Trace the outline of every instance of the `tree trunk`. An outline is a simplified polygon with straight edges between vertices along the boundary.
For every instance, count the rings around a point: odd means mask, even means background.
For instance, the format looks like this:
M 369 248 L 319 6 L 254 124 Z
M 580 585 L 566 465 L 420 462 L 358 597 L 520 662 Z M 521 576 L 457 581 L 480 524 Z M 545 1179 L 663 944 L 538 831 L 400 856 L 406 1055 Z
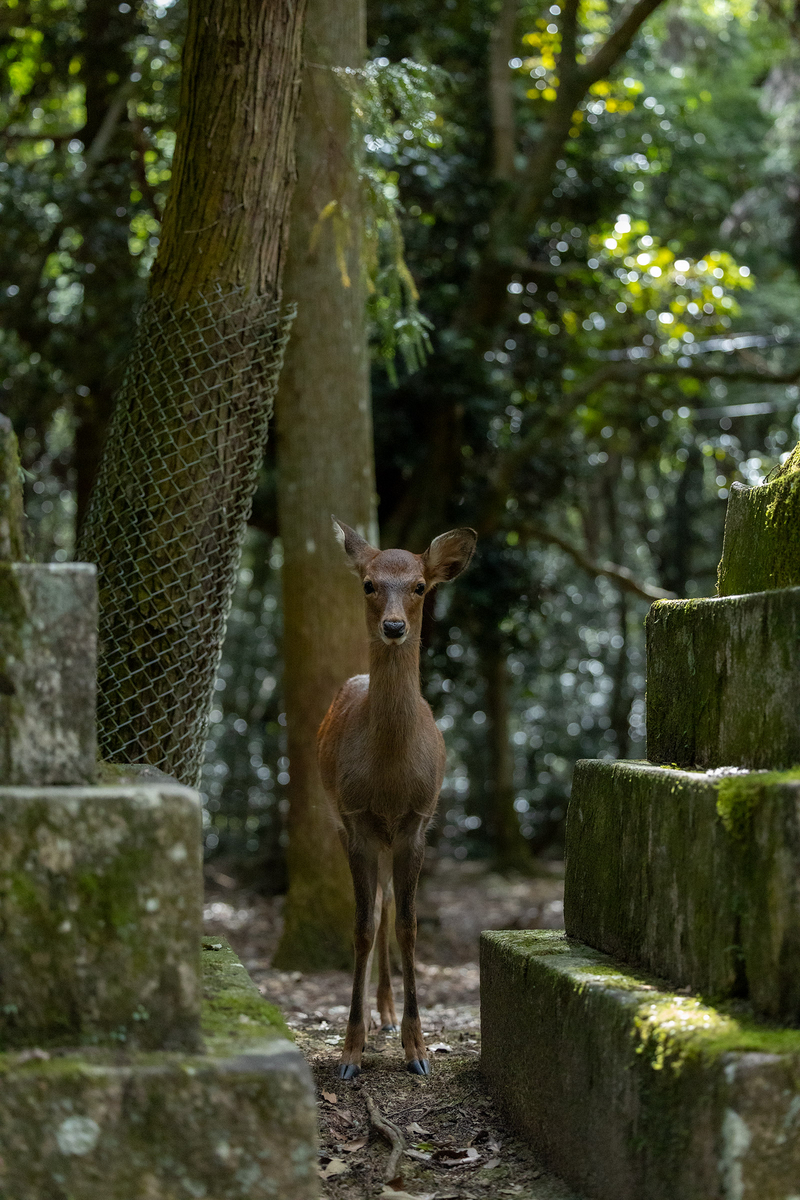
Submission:
M 284 969 L 348 968 L 352 960 L 352 894 L 348 866 L 328 810 L 316 763 L 316 731 L 338 687 L 350 676 L 369 669 L 362 597 L 332 533 L 332 512 L 376 543 L 373 451 L 365 315 L 365 292 L 361 263 L 361 215 L 349 92 L 331 68 L 359 68 L 365 60 L 365 16 L 362 0 L 309 0 L 305 42 L 305 64 L 297 143 L 298 185 L 293 202 L 286 294 L 299 305 L 275 406 L 279 526 L 283 543 L 284 681 L 290 766 L 288 863 L 290 884 L 286 905 L 284 934 L 274 963 Z M 334 217 L 319 224 L 319 214 L 334 200 L 346 225 Z M 346 263 L 337 262 L 337 238 Z
M 212 689 L 244 531 L 261 458 L 282 345 L 278 305 L 287 241 L 304 4 L 293 0 L 223 0 L 213 6 L 190 0 L 173 179 L 149 295 L 87 517 L 80 553 L 99 565 L 101 653 L 98 715 L 103 752 L 122 761 L 148 761 L 193 784 L 198 777 Z
M 500 870 L 530 869 L 531 856 L 528 844 L 522 833 L 515 808 L 514 763 L 509 734 L 509 687 L 507 659 L 502 646 L 494 640 L 487 648 L 482 657 L 486 688 L 485 703 L 488 721 L 489 777 L 488 781 L 490 828 L 496 867 Z

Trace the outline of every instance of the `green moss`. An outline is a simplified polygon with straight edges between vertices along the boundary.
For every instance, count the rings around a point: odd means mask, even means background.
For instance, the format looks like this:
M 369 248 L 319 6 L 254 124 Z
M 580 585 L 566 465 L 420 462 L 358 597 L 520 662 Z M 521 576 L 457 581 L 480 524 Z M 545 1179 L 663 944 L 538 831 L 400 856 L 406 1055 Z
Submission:
M 203 1036 L 215 1046 L 222 1040 L 228 1045 L 255 1040 L 259 1038 L 280 1036 L 292 1040 L 293 1036 L 279 1010 L 262 998 L 251 978 L 225 939 L 204 938 L 202 956 L 203 990 L 201 1025 Z
M 732 490 L 728 505 L 723 553 L 718 570 L 717 595 L 727 596 L 749 592 L 800 585 L 800 443 L 769 482 L 750 489 L 738 488 Z
M 748 836 L 754 811 L 763 800 L 766 789 L 772 786 L 800 781 L 800 767 L 789 771 L 754 773 L 728 776 L 721 779 L 717 787 L 716 809 L 727 831 L 735 838 L 743 840 Z

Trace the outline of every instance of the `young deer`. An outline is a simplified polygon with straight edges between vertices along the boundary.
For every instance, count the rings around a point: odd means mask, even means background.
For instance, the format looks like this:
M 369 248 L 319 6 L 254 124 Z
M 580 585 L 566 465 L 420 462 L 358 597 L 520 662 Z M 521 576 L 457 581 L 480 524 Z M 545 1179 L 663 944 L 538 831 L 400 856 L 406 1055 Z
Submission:
M 452 580 L 470 563 L 477 537 L 472 529 L 453 530 L 436 538 L 422 556 L 398 549 L 379 551 L 334 517 L 334 531 L 354 572 L 363 580 L 371 674 L 352 677 L 340 688 L 319 729 L 318 752 L 321 776 L 349 862 L 355 893 L 355 962 L 352 1000 L 339 1077 L 346 1080 L 358 1076 L 367 1032 L 364 1002 L 368 970 L 377 929 L 379 972 L 377 1003 L 384 1030 L 397 1030 L 390 976 L 388 944 L 392 888 L 396 906 L 396 933 L 402 960 L 404 1003 L 401 1036 L 408 1071 L 426 1076 L 430 1070 L 419 1017 L 415 984 L 416 890 L 424 853 L 425 834 L 435 810 L 445 768 L 445 744 L 420 690 L 419 669 L 420 638 L 424 595 L 439 583 Z

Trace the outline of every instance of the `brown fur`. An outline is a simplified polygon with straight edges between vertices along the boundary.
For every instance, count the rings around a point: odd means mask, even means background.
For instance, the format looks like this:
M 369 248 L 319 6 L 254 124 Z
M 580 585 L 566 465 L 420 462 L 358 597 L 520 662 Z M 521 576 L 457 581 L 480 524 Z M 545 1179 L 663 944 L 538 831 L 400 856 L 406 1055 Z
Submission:
M 334 517 L 334 528 L 355 573 L 375 590 L 365 597 L 370 653 L 370 675 L 353 677 L 341 687 L 321 725 L 318 736 L 318 755 L 322 781 L 349 860 L 356 898 L 354 983 L 350 1015 L 339 1075 L 350 1079 L 359 1072 L 367 1028 L 364 1012 L 364 991 L 376 933 L 379 956 L 378 1006 L 383 1027 L 397 1028 L 389 971 L 388 938 L 392 890 L 396 898 L 396 932 L 403 965 L 404 1005 L 401 1035 L 408 1070 L 427 1075 L 429 1068 L 417 1007 L 414 962 L 416 930 L 415 900 L 418 877 L 424 855 L 424 836 L 435 810 L 445 768 L 445 744 L 421 692 L 418 667 L 424 593 L 461 572 L 471 559 L 477 535 L 471 530 L 454 530 L 436 539 L 422 556 L 399 550 L 379 551 Z M 385 636 L 385 622 L 404 622 L 405 636 L 393 639 Z

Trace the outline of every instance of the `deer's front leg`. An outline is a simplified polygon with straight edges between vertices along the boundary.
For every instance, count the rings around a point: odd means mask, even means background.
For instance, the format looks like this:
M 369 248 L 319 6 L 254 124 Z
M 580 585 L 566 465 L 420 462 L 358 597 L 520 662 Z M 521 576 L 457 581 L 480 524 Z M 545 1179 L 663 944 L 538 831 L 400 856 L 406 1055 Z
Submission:
M 416 917 L 416 893 L 419 875 L 424 855 L 424 832 L 420 831 L 395 850 L 393 875 L 396 909 L 396 932 L 402 963 L 404 994 L 404 1010 L 401 1026 L 401 1039 L 404 1050 L 407 1070 L 414 1074 L 429 1075 L 430 1068 L 421 1028 L 416 991 L 415 967 Z
M 345 1080 L 354 1078 L 360 1073 L 363 1049 L 365 1045 L 367 1028 L 364 1007 L 367 966 L 375 937 L 375 909 L 378 855 L 370 845 L 350 838 L 348 849 L 348 858 L 354 886 L 355 902 L 354 941 L 355 960 L 351 1006 L 344 1046 L 337 1077 Z

